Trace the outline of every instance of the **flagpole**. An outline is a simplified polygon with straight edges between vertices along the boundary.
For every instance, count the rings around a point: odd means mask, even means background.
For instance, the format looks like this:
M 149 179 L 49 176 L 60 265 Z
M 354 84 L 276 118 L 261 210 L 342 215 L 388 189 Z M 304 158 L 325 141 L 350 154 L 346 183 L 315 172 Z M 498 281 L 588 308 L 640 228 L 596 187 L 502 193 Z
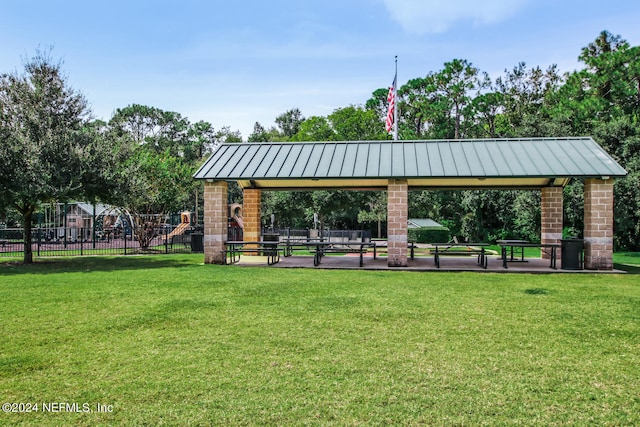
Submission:
M 394 104 L 394 108 L 393 115 L 394 113 L 393 135 L 393 140 L 398 140 L 398 119 L 397 108 L 398 104 L 397 83 L 397 54 L 395 57 L 395 69 L 394 90 L 395 100 Z

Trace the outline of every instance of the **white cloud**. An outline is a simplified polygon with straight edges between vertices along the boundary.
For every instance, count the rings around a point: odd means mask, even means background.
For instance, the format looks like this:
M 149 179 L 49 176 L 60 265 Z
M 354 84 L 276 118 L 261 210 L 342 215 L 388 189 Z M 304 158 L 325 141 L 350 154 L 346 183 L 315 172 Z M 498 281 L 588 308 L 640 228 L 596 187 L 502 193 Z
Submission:
M 434 33 L 441 33 L 446 31 L 458 21 L 471 22 L 476 26 L 494 24 L 502 21 L 512 16 L 532 0 L 404 0 L 382 0 L 392 17 L 408 32 L 417 34 Z

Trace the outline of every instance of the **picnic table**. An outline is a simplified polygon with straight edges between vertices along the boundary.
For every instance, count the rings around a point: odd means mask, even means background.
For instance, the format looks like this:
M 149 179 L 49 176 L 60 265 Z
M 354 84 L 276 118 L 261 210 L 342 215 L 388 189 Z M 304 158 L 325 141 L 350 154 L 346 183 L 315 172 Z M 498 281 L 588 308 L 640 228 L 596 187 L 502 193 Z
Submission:
M 321 263 L 322 257 L 329 253 L 359 253 L 359 266 L 362 267 L 364 254 L 368 251 L 369 248 L 373 248 L 373 258 L 377 259 L 376 246 L 376 242 L 357 242 L 351 241 L 343 242 L 315 241 L 307 244 L 315 249 L 311 249 L 314 254 L 314 266 L 317 266 Z
M 282 249 L 278 247 L 279 242 L 275 241 L 226 241 L 225 243 L 224 260 L 224 264 L 233 264 L 239 262 L 241 253 L 252 253 L 263 254 L 267 256 L 267 264 L 272 265 L 280 261 L 280 253 Z
M 410 259 L 413 260 L 415 259 L 415 249 L 418 248 L 414 241 L 408 241 L 407 246 L 408 249 L 410 254 Z M 376 248 L 379 247 L 387 247 L 388 245 L 388 239 L 374 238 L 370 240 L 375 243 L 376 243 Z M 375 252 L 375 247 L 374 250 Z
M 437 243 L 432 245 L 436 249 L 433 251 L 434 257 L 434 262 L 437 268 L 440 268 L 440 257 L 443 255 L 460 256 L 477 255 L 477 264 L 486 270 L 488 263 L 488 259 L 485 248 L 490 245 L 487 243 Z
M 524 258 L 524 247 L 519 245 L 529 244 L 530 242 L 526 240 L 508 239 L 496 240 L 496 243 L 502 247 L 505 246 L 510 250 L 506 251 L 511 253 L 507 262 L 527 262 Z M 516 253 L 515 250 L 516 248 L 520 248 L 520 259 L 515 258 Z M 500 259 L 504 261 L 504 254 L 502 254 Z
M 508 262 L 527 262 L 524 256 L 524 249 L 530 247 L 536 247 L 544 251 L 550 255 L 550 268 L 557 269 L 557 249 L 561 247 L 561 244 L 549 243 L 533 243 L 523 240 L 497 240 L 496 242 L 501 248 L 501 258 L 504 268 L 508 268 Z M 520 250 L 520 258 L 514 257 L 514 251 L 519 248 Z
M 327 241 L 323 239 L 301 238 L 286 238 L 279 243 L 285 248 L 283 252 L 285 257 L 289 257 L 293 255 L 293 248 L 304 248 L 308 250 L 316 246 L 317 243 L 325 242 Z

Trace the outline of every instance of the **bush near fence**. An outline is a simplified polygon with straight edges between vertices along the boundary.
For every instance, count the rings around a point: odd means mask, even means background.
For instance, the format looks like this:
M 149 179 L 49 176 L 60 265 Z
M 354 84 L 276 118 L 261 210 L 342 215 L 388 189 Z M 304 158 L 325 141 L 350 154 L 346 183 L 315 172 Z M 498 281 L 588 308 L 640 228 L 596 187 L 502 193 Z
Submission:
M 445 227 L 422 227 L 418 228 L 412 228 L 408 229 L 408 240 L 417 243 L 444 243 L 450 241 L 451 238 L 449 229 Z

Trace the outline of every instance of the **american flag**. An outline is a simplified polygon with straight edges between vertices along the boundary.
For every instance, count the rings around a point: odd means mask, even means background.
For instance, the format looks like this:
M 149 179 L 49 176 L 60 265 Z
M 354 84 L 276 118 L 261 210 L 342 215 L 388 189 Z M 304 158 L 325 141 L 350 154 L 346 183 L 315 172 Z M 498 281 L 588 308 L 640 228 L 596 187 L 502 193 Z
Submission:
M 390 88 L 388 94 L 387 98 L 388 104 L 388 110 L 386 118 L 386 132 L 392 132 L 395 116 L 395 112 L 394 114 L 395 109 L 396 95 L 396 83 L 397 75 L 396 75 Z

